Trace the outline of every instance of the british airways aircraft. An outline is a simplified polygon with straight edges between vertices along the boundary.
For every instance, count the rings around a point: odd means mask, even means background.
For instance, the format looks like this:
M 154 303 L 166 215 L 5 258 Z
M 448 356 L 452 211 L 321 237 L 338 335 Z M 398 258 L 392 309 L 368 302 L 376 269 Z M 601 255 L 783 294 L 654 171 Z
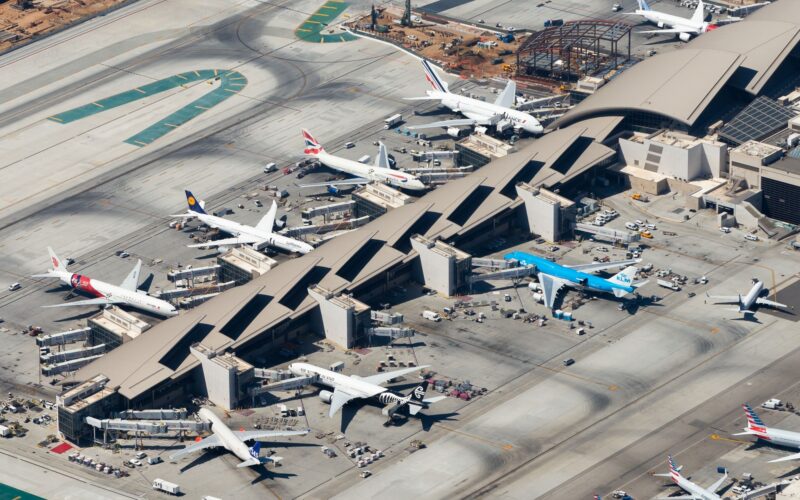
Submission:
M 158 315 L 167 317 L 178 315 L 178 310 L 168 302 L 158 298 L 150 296 L 145 292 L 137 289 L 142 263 L 140 259 L 134 268 L 119 286 L 93 279 L 88 276 L 70 272 L 66 266 L 50 247 L 48 248 L 53 268 L 44 274 L 33 275 L 32 277 L 57 278 L 74 289 L 84 293 L 90 294 L 96 297 L 91 299 L 69 302 L 61 304 L 44 306 L 43 307 L 104 306 L 115 304 L 122 304 Z
M 619 298 L 632 293 L 647 282 L 634 283 L 633 279 L 637 271 L 636 267 L 630 266 L 608 279 L 602 278 L 589 273 L 628 265 L 639 262 L 638 258 L 620 261 L 569 266 L 561 265 L 544 258 L 520 251 L 515 251 L 505 255 L 504 260 L 514 260 L 523 266 L 531 266 L 536 268 L 536 272 L 544 297 L 545 306 L 552 309 L 557 295 L 560 289 L 565 286 L 573 288 L 584 289 L 596 292 L 610 293 Z
M 747 435 L 755 435 L 758 439 L 773 445 L 782 446 L 790 448 L 800 449 L 800 432 L 783 430 L 774 428 L 768 428 L 753 409 L 747 404 L 742 405 L 746 415 L 747 421 L 747 426 L 742 433 L 733 434 L 736 436 Z M 796 460 L 800 459 L 800 453 L 795 453 L 781 458 L 769 461 L 771 463 Z
M 727 470 L 725 470 L 724 475 L 713 484 L 707 488 L 702 487 L 682 476 L 680 472 L 682 467 L 677 466 L 671 456 L 668 457 L 669 470 L 669 474 L 654 474 L 654 476 L 665 477 L 671 478 L 674 483 L 690 495 L 686 495 L 665 497 L 660 497 L 659 500 L 721 500 L 722 497 L 716 493 L 728 476 Z
M 302 134 L 305 144 L 304 154 L 317 159 L 323 164 L 332 169 L 354 176 L 356 178 L 325 183 L 303 185 L 303 187 L 367 184 L 371 182 L 381 182 L 391 186 L 414 191 L 426 190 L 427 186 L 414 175 L 390 168 L 388 157 L 385 146 L 380 143 L 380 151 L 373 166 L 366 165 L 357 161 L 333 155 L 326 152 L 321 144 L 315 140 L 307 130 L 302 130 Z

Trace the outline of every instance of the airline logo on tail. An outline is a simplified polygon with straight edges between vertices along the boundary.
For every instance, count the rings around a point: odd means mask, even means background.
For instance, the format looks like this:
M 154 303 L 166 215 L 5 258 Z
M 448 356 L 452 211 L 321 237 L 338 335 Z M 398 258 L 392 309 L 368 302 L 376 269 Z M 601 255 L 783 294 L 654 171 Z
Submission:
M 202 206 L 198 200 L 194 196 L 190 191 L 186 190 L 185 189 L 185 193 L 188 205 L 190 211 L 202 214 L 206 214 Z
M 430 83 L 434 90 L 444 93 L 448 92 L 446 84 L 440 79 L 431 65 L 426 60 L 422 60 L 422 64 L 426 75 L 426 80 Z
M 307 130 L 303 129 L 302 131 L 302 135 L 305 142 L 305 146 L 304 153 L 308 155 L 316 155 L 324 151 L 324 149 L 313 137 Z
M 249 452 L 252 458 L 259 459 L 261 444 L 261 443 L 262 442 L 256 441 L 253 446 L 249 448 Z
M 680 474 L 680 469 L 671 456 L 668 456 L 668 462 L 669 466 L 670 474 L 673 480 L 676 480 L 681 477 Z
M 758 415 L 749 404 L 742 404 L 743 408 L 746 414 L 748 425 L 748 429 L 756 434 L 759 438 L 767 440 L 769 439 L 767 435 L 767 429 L 765 425 Z

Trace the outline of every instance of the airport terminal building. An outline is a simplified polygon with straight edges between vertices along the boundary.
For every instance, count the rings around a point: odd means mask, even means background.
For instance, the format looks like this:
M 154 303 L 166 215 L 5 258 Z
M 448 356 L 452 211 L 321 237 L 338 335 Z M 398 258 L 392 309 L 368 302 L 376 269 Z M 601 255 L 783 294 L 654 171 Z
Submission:
M 84 367 L 75 374 L 75 381 L 86 385 L 59 398 L 60 430 L 66 438 L 77 442 L 92 433 L 78 424 L 73 416 L 106 418 L 115 410 L 165 407 L 189 394 L 208 395 L 211 385 L 198 350 L 218 356 L 234 352 L 250 368 L 303 333 L 313 332 L 322 335 L 333 328 L 352 329 L 337 337 L 345 349 L 357 340 L 363 311 L 390 289 L 411 279 L 429 285 L 442 280 L 457 284 L 466 255 L 481 244 L 518 226 L 535 233 L 528 215 L 533 208 L 550 221 L 559 204 L 535 203 L 530 195 L 541 187 L 567 197 L 618 160 L 617 141 L 636 132 L 652 133 L 665 128 L 696 135 L 718 121 L 731 119 L 731 111 L 741 110 L 759 96 L 775 98 L 795 86 L 800 66 L 800 11 L 793 2 L 784 0 L 763 8 L 740 22 L 709 32 L 673 52 L 656 55 L 623 72 L 550 126 L 552 131 L 518 151 L 495 160 L 474 173 L 433 190 L 415 202 L 392 209 L 378 219 L 299 258 L 288 261 L 245 284 L 162 323 Z M 243 369 L 230 372 L 224 390 L 240 397 L 254 378 Z M 425 263 L 438 258 L 452 265 L 440 267 L 447 276 L 430 276 Z M 765 173 L 774 182 L 786 183 L 785 174 Z M 770 211 L 782 209 L 770 200 Z M 771 192 L 785 192 L 777 185 Z M 791 197 L 799 192 L 787 190 Z

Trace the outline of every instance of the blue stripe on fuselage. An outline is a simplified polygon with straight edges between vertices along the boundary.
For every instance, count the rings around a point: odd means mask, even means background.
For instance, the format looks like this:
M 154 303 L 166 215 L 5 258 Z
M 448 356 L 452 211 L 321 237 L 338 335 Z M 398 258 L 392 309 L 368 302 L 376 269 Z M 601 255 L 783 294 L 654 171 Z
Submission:
M 573 283 L 576 286 L 580 286 L 598 292 L 613 293 L 614 289 L 618 289 L 623 290 L 627 293 L 632 293 L 636 290 L 632 287 L 615 284 L 603 278 L 562 266 L 547 259 L 523 252 L 515 251 L 504 255 L 504 260 L 517 260 L 521 265 L 528 266 L 535 266 L 538 272 Z

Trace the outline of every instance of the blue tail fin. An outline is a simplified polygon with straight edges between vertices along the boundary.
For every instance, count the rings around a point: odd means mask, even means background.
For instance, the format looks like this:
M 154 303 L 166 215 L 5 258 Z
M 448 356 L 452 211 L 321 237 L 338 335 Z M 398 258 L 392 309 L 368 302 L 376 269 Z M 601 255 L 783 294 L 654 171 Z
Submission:
M 258 459 L 260 454 L 261 445 L 261 441 L 257 441 L 249 448 L 249 452 L 252 457 Z
M 206 214 L 202 206 L 200 201 L 196 199 L 194 195 L 189 191 L 185 189 L 185 193 L 187 200 L 188 206 L 190 211 L 195 212 L 201 214 Z

